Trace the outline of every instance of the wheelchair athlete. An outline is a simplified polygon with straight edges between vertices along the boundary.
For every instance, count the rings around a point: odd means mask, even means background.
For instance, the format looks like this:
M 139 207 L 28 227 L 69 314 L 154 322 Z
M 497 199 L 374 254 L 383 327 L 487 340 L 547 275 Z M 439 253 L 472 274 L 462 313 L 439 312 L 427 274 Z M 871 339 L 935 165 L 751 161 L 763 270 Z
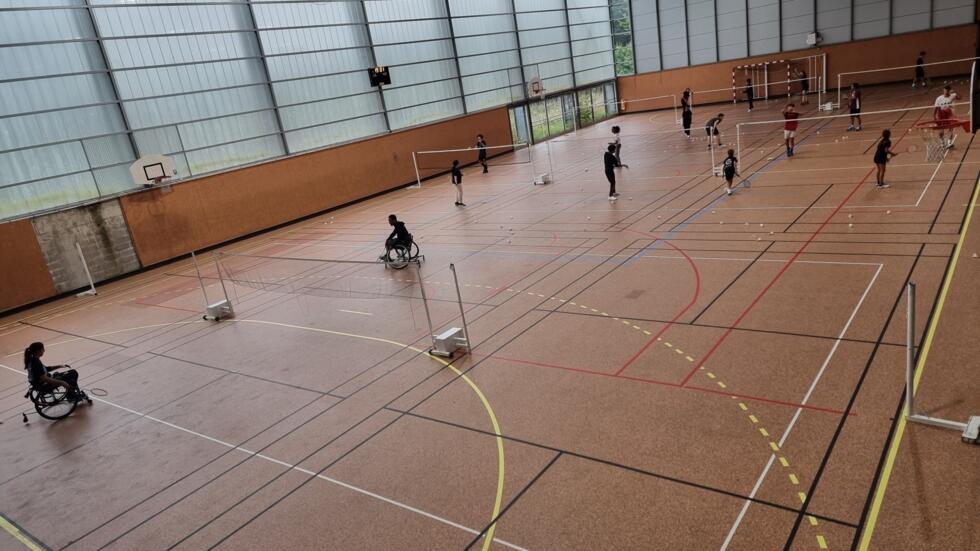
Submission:
M 78 373 L 67 365 L 53 366 L 49 367 L 44 365 L 40 359 L 45 351 L 43 343 L 33 342 L 24 352 L 24 360 L 25 368 L 28 372 L 28 380 L 31 385 L 40 392 L 53 386 L 60 386 L 67 390 L 66 396 L 69 400 L 78 401 L 86 398 L 78 386 Z M 56 374 L 51 371 L 66 369 Z
M 402 246 L 407 250 L 411 251 L 411 246 L 413 242 L 413 237 L 408 231 L 404 223 L 398 220 L 395 214 L 391 214 L 388 218 L 388 223 L 394 228 L 386 240 L 385 245 L 385 253 L 378 258 L 381 260 L 386 260 L 391 249 L 398 245 Z

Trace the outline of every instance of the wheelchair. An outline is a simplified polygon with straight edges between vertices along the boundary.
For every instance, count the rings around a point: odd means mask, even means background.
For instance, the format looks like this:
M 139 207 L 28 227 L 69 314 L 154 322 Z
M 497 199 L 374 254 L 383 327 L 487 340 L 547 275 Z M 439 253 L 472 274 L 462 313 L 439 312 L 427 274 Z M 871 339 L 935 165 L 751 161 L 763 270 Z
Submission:
M 424 261 L 424 255 L 421 255 L 418 246 L 410 234 L 411 239 L 409 243 L 400 242 L 396 243 L 390 247 L 382 258 L 386 268 L 390 267 L 397 270 L 404 269 L 409 263 L 419 261 Z
M 91 406 L 93 402 L 85 392 L 79 389 L 73 397 L 69 397 L 69 392 L 64 387 L 56 385 L 31 385 L 24 397 L 29 399 L 33 404 L 37 414 L 46 419 L 54 421 L 68 417 L 76 408 L 79 402 L 84 400 Z M 27 413 L 22 413 L 24 423 L 28 422 Z

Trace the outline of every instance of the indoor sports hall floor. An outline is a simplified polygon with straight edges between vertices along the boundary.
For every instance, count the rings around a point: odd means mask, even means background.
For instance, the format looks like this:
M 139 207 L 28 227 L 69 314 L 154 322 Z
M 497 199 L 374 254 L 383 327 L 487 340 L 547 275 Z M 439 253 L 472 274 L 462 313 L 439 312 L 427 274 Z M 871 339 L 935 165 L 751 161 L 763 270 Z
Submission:
M 426 257 L 422 270 L 438 324 L 457 323 L 448 263 L 456 265 L 474 350 L 449 366 L 426 355 L 425 320 L 416 306 L 400 311 L 392 298 L 414 293 L 413 273 L 355 264 L 334 277 L 384 299 L 329 293 L 289 297 L 254 286 L 234 285 L 237 319 L 217 324 L 201 320 L 203 297 L 191 263 L 185 259 L 100 287 L 99 296 L 59 300 L 0 320 L 0 492 L 4 516 L 50 549 L 482 549 L 850 549 L 866 507 L 904 384 L 905 282 L 918 283 L 920 335 L 953 251 L 980 165 L 971 135 L 962 135 L 943 164 L 926 163 L 919 135 L 905 130 L 932 115 L 926 110 L 867 117 L 862 133 L 845 133 L 846 119 L 802 122 L 796 157 L 783 155 L 781 124 L 754 128 L 742 138 L 741 174 L 752 182 L 728 198 L 711 172 L 701 126 L 714 112 L 726 112 L 724 140 L 732 143 L 735 122 L 778 118 L 782 102 L 760 102 L 754 112 L 730 105 L 696 107 L 694 142 L 680 135 L 669 112 L 627 114 L 535 147 L 539 161 L 550 146 L 555 183 L 532 187 L 529 166 L 495 159 L 489 175 L 466 169 L 465 208 L 453 207 L 454 193 L 443 177 L 223 247 L 228 251 L 272 256 L 372 260 L 381 252 L 389 212 L 406 221 Z M 108 393 L 62 422 L 19 421 L 27 406 L 20 354 L 31 341 L 46 342 L 48 364 L 69 363 L 80 372 L 83 386 Z M 892 128 L 897 151 L 918 143 L 918 152 L 898 155 L 889 168 L 890 190 L 874 190 L 870 152 L 883 126 Z M 865 112 L 930 104 L 936 94 L 896 85 L 866 89 Z M 618 202 L 607 201 L 601 156 L 612 124 L 624 128 Z M 0 532 L 0 549 L 23 549 L 24 544 Z M 813 101 L 803 116 L 819 114 Z

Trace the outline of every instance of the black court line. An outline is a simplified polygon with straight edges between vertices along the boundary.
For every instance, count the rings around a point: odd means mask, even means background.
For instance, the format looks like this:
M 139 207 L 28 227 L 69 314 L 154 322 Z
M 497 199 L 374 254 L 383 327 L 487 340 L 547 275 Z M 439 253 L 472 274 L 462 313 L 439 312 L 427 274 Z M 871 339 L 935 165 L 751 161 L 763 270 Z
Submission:
M 762 250 L 753 258 L 746 262 L 746 266 L 741 270 L 719 291 L 715 295 L 687 324 L 692 325 L 696 325 L 699 318 L 711 308 L 733 285 L 740 280 L 742 276 L 755 266 L 762 257 L 775 244 L 771 240 L 766 247 Z
M 0 517 L 11 525 L 35 545 L 45 551 L 51 551 L 51 548 L 8 516 L 0 511 Z M 14 537 L 12 533 L 10 537 Z
M 854 387 L 845 409 L 829 442 L 811 483 L 801 507 L 794 521 L 793 527 L 785 544 L 785 549 L 791 549 L 801 525 L 824 473 L 827 465 L 842 432 L 845 424 L 867 377 L 869 371 L 877 355 L 880 346 L 876 343 L 873 347 L 859 378 Z M 879 334 L 878 341 L 883 339 L 900 304 L 905 294 L 905 287 L 911 279 L 919 260 L 918 257 L 909 268 L 903 283 L 898 292 L 888 316 L 883 323 Z
M 520 490 L 501 510 L 491 521 L 488 525 L 483 528 L 480 532 L 464 549 L 468 550 L 474 547 L 501 518 L 557 461 L 563 454 L 559 452 L 526 484 Z
M 735 498 L 741 501 L 748 501 L 771 508 L 788 512 L 797 513 L 799 509 L 755 497 L 752 497 L 709 485 L 631 466 L 569 450 L 508 435 L 500 435 L 503 439 L 563 455 L 597 463 L 642 475 L 725 496 Z M 388 407 L 389 410 L 408 416 L 468 431 L 491 436 L 496 436 L 491 432 L 446 420 L 437 418 L 414 412 Z M 857 525 L 838 519 L 817 514 L 812 515 L 818 518 L 836 524 L 857 529 Z

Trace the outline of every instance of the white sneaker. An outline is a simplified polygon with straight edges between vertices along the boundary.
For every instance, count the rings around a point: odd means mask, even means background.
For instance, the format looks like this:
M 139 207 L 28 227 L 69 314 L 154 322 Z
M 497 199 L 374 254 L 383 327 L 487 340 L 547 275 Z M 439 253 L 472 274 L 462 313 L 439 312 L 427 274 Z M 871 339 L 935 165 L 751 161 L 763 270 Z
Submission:
M 731 188 L 726 187 L 726 192 L 729 197 L 732 193 L 732 192 Z

